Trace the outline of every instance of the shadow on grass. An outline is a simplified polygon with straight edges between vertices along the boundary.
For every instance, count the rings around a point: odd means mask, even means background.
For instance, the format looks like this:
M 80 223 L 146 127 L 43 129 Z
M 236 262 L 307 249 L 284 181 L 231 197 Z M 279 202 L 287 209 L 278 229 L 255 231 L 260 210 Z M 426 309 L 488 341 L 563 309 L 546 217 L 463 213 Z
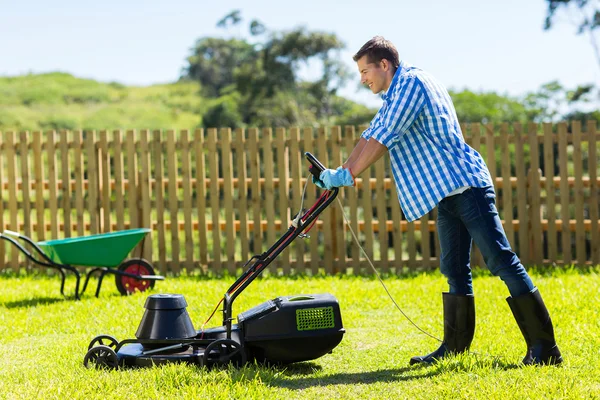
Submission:
M 315 386 L 358 384 L 369 384 L 379 382 L 397 382 L 431 378 L 442 373 L 453 372 L 457 373 L 470 372 L 474 369 L 482 366 L 480 360 L 472 363 L 455 360 L 434 365 L 418 365 L 361 372 L 343 373 L 338 373 L 325 376 L 313 376 L 323 368 L 319 365 L 314 363 L 301 363 L 288 366 L 278 374 L 270 379 L 269 384 L 290 389 L 300 390 Z M 520 365 L 496 361 L 491 362 L 492 368 L 500 370 L 508 370 L 520 368 Z
M 34 306 L 43 305 L 47 305 L 59 302 L 67 301 L 71 300 L 75 300 L 74 298 L 62 297 L 58 298 L 50 297 L 41 297 L 37 298 L 30 298 L 7 302 L 0 302 L 0 306 L 6 307 L 7 309 L 22 308 L 26 308 Z

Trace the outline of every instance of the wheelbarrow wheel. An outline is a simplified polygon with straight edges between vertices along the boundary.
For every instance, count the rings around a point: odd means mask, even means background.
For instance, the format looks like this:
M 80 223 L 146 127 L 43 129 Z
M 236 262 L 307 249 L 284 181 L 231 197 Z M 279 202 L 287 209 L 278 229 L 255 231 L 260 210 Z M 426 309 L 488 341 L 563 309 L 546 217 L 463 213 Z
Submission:
M 100 345 L 106 346 L 111 348 L 111 349 L 115 350 L 119 343 L 117 339 L 112 336 L 108 335 L 99 335 L 92 339 L 88 347 L 88 351 L 89 350 L 93 347 Z
M 91 348 L 86 354 L 83 363 L 86 368 L 109 369 L 118 369 L 118 357 L 114 350 L 107 346 L 101 345 Z
M 205 349 L 203 357 L 203 365 L 207 366 L 224 366 L 228 364 L 231 364 L 237 367 L 243 366 L 247 360 L 247 356 L 243 347 L 236 341 L 229 339 L 219 339 L 210 343 Z
M 155 287 L 155 280 L 149 280 L 139 279 L 122 275 L 116 274 L 115 279 L 116 286 L 121 295 L 129 295 L 138 292 L 142 292 Z M 146 275 L 155 275 L 154 269 L 149 262 L 143 259 L 131 259 L 122 263 L 118 268 L 119 271 L 139 276 Z

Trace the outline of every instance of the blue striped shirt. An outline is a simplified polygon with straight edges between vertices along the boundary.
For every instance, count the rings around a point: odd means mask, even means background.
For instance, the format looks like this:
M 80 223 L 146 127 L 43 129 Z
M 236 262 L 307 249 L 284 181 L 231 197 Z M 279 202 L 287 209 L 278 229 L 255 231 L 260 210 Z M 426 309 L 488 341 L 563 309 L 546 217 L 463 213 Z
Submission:
M 431 210 L 452 191 L 463 186 L 480 187 L 492 186 L 492 181 L 487 166 L 479 153 L 465 143 L 452 101 L 446 89 L 429 74 L 402 61 L 399 66 L 387 91 L 381 95 L 384 103 L 361 136 L 367 140 L 373 139 L 386 146 L 388 150 L 400 205 L 408 221 L 416 220 Z

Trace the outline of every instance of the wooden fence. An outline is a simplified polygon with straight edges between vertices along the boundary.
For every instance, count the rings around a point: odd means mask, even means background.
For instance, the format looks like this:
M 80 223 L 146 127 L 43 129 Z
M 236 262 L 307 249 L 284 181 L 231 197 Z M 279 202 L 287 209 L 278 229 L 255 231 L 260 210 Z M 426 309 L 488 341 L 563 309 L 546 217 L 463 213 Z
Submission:
M 316 200 L 317 188 L 308 179 L 305 151 L 313 152 L 326 166 L 336 167 L 344 161 L 361 133 L 353 127 L 311 129 L 212 129 L 191 131 L 133 131 L 0 133 L 0 229 L 20 232 L 36 241 L 93 234 L 138 227 L 152 228 L 142 251 L 161 273 L 198 270 L 235 273 L 252 255 L 262 253 L 279 238 L 301 207 L 307 208 Z M 583 126 L 577 123 L 565 124 L 463 125 L 465 140 L 484 156 L 494 179 L 499 210 L 509 240 L 525 264 L 600 264 L 598 146 L 599 134 L 594 123 Z M 357 179 L 357 188 L 343 188 L 339 196 L 354 231 L 358 233 L 362 245 L 381 272 L 398 272 L 404 269 L 425 269 L 438 267 L 439 248 L 435 226 L 436 210 L 410 224 L 401 215 L 387 156 Z M 298 239 L 269 266 L 272 273 L 369 273 L 368 264 L 353 241 L 337 201 L 323 213 L 307 239 Z M 0 241 L 0 269 L 37 268 L 5 241 Z M 474 249 L 474 265 L 482 265 L 481 255 Z M 131 253 L 139 255 L 140 247 Z

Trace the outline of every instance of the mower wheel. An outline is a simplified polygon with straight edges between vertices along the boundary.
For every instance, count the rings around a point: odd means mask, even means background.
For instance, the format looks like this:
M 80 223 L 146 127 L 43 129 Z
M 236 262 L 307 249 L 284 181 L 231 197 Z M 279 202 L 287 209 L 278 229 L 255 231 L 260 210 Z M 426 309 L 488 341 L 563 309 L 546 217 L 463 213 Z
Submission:
M 155 287 L 155 280 L 147 280 L 139 279 L 117 274 L 115 274 L 115 280 L 116 286 L 121 295 L 129 295 L 134 293 L 137 291 L 142 292 Z M 118 270 L 126 273 L 140 276 L 143 275 L 155 275 L 152 265 L 146 260 L 140 258 L 138 259 L 131 259 L 124 262 L 118 267 Z
M 100 346 L 96 346 L 90 349 L 85 356 L 83 363 L 86 368 L 90 368 L 94 367 L 98 369 L 118 369 L 118 357 L 114 350 L 107 346 L 101 345 Z
M 98 345 L 103 345 L 109 347 L 114 350 L 115 350 L 119 343 L 117 339 L 112 336 L 108 335 L 99 335 L 92 339 L 88 347 L 88 350 Z
M 247 356 L 243 347 L 236 341 L 228 339 L 219 339 L 210 343 L 205 349 L 203 357 L 203 365 L 207 366 L 223 366 L 228 364 L 232 364 L 237 367 L 243 366 L 247 360 Z

